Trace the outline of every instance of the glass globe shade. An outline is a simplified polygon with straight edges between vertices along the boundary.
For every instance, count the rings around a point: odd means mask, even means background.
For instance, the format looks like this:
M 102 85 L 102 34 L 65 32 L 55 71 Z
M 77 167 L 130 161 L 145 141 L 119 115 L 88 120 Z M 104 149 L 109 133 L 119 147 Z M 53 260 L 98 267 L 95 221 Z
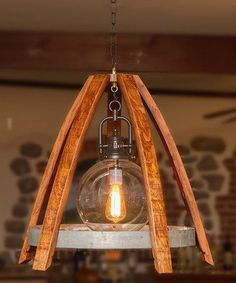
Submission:
M 147 222 L 146 200 L 145 197 L 142 172 L 140 167 L 135 163 L 125 159 L 115 160 L 109 159 L 98 162 L 93 166 L 84 174 L 79 183 L 76 201 L 77 210 L 83 222 L 92 230 L 140 230 Z

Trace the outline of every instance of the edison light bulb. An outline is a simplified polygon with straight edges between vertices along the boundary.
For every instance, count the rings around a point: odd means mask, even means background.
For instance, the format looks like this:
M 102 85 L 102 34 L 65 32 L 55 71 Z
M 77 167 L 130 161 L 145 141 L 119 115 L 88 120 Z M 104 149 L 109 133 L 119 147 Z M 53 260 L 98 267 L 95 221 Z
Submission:
M 76 203 L 78 212 L 83 223 L 93 230 L 140 230 L 147 222 L 146 204 L 142 174 L 141 169 L 138 165 L 131 161 L 122 159 L 118 160 L 107 159 L 99 162 L 93 166 L 84 174 L 79 183 Z
M 112 167 L 114 168 L 109 169 L 109 190 L 108 197 L 106 202 L 105 211 L 105 215 L 107 219 L 114 223 L 117 223 L 123 220 L 126 216 L 126 208 L 123 189 L 122 186 L 122 169 L 116 167 Z

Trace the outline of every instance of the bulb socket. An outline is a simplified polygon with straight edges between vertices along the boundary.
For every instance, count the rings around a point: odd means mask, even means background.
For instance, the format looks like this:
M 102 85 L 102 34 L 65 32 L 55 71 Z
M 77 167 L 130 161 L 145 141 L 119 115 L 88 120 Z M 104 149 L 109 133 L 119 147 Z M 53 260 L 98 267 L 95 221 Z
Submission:
M 120 185 L 122 185 L 123 181 L 123 178 L 122 169 L 118 167 L 113 167 L 109 169 L 109 184 L 111 185 L 115 184 Z

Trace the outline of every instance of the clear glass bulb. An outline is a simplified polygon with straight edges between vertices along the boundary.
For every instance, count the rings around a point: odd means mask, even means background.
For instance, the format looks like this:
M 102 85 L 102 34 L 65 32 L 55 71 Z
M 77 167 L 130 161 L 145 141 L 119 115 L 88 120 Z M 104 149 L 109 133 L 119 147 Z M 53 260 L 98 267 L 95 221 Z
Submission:
M 83 222 L 92 230 L 140 230 L 147 222 L 146 201 L 145 197 L 142 172 L 140 167 L 136 164 L 128 160 L 122 159 L 118 160 L 109 159 L 98 162 L 93 166 L 84 174 L 79 183 L 76 202 L 78 212 Z
M 109 191 L 108 196 L 105 207 L 105 215 L 107 219 L 115 223 L 117 223 L 123 220 L 126 216 L 126 208 L 124 196 L 123 187 L 122 169 L 118 168 L 114 166 L 113 168 L 109 169 Z

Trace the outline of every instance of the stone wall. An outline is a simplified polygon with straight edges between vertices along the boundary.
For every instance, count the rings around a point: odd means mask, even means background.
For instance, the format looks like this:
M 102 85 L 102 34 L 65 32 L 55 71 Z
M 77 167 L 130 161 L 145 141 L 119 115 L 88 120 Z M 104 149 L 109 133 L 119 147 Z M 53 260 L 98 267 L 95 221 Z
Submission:
M 232 228 L 234 218 L 236 214 L 236 176 L 235 172 L 236 164 L 236 159 L 234 154 L 231 158 L 226 158 L 224 153 L 226 146 L 223 140 L 218 137 L 196 136 L 191 139 L 189 145 L 179 145 L 178 149 L 180 153 L 193 189 L 205 228 L 208 233 L 217 236 L 222 240 L 227 234 L 235 238 L 236 245 L 236 234 Z M 5 240 L 5 248 L 14 249 L 20 248 L 23 234 L 27 225 L 26 221 L 34 201 L 41 176 L 44 171 L 49 152 L 42 149 L 40 145 L 35 143 L 29 142 L 21 145 L 19 149 L 19 155 L 10 162 L 10 168 L 16 181 L 16 185 L 20 193 L 20 197 L 12 207 L 12 217 L 5 222 L 6 237 Z M 191 221 L 186 210 L 175 179 L 167 154 L 159 151 L 158 156 L 160 171 L 165 198 L 167 215 L 169 225 L 191 225 Z M 90 160 L 95 160 L 97 157 L 97 139 L 90 139 L 85 142 L 81 155 L 79 169 L 83 171 L 84 164 Z M 74 193 L 72 192 L 68 202 L 73 205 Z M 74 208 L 73 215 L 78 214 Z M 77 177 L 76 184 L 81 173 Z M 35 171 L 41 175 L 34 174 Z
M 20 247 L 25 227 L 29 217 L 48 154 L 66 114 L 74 101 L 76 93 L 70 90 L 0 87 L 1 132 L 0 143 L 1 162 L 0 166 L 1 182 L 1 205 L 0 222 L 1 226 L 0 233 L 1 239 L 0 248 L 14 250 Z M 232 152 L 235 147 L 234 132 L 235 124 L 222 124 L 218 119 L 209 121 L 202 118 L 205 113 L 231 107 L 236 102 L 232 99 L 177 96 L 154 96 L 167 122 L 176 141 L 180 144 L 179 149 L 194 190 L 205 226 L 210 233 L 222 240 L 229 232 L 235 246 L 234 220 L 236 216 L 235 208 L 235 156 Z M 163 149 L 159 150 L 159 136 L 155 132 L 154 137 L 155 142 L 158 146 L 159 160 L 163 185 L 165 193 L 168 223 L 182 225 L 190 222 L 176 184 L 168 159 Z M 106 96 L 101 103 L 90 126 L 87 137 L 88 141 L 82 151 L 84 162 L 79 169 L 87 167 L 97 156 L 97 133 L 98 123 L 103 118 L 106 110 Z M 6 121 L 9 116 L 12 120 L 12 128 L 8 129 Z M 73 194 L 70 200 L 73 204 Z M 124 108 L 124 115 L 127 115 Z M 190 118 L 186 122 L 186 117 Z
M 42 175 L 44 172 L 50 152 L 46 150 L 43 150 L 42 146 L 34 142 L 28 142 L 23 144 L 19 148 L 18 155 L 10 162 L 9 167 L 15 180 L 17 188 L 19 192 L 19 197 L 14 204 L 11 210 L 11 217 L 5 221 L 4 227 L 6 234 L 4 242 L 5 249 L 16 250 L 22 247 L 22 241 L 28 222 L 28 218 L 32 210 L 32 206 L 35 200 Z M 80 162 L 81 164 L 89 160 L 93 160 L 98 157 L 97 148 L 97 140 L 91 139 L 86 141 L 83 147 L 83 151 L 81 153 Z

